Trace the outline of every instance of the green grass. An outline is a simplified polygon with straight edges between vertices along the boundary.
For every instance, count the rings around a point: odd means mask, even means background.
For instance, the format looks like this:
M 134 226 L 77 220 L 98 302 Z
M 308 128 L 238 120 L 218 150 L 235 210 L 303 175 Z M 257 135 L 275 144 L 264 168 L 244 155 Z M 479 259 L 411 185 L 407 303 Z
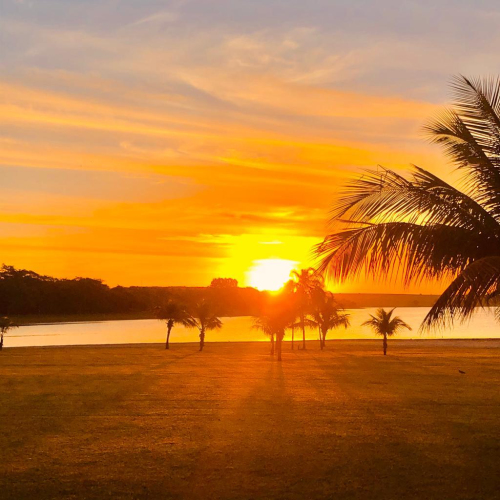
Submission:
M 307 351 L 290 351 L 286 344 L 281 365 L 269 357 L 267 344 L 208 344 L 202 354 L 194 344 L 175 345 L 167 352 L 159 345 L 5 349 L 0 355 L 1 451 L 0 498 L 60 498 L 287 499 L 500 499 L 500 341 L 396 341 L 389 341 L 389 356 L 381 356 L 381 341 L 330 341 L 326 351 L 320 352 L 316 343 L 310 343 Z

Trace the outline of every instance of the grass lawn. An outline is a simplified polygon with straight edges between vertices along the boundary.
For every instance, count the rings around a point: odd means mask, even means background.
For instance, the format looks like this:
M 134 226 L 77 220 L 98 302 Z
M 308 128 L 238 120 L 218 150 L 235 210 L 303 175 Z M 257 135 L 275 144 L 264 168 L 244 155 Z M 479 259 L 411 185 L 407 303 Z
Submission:
M 284 361 L 280 364 L 269 357 L 267 344 L 207 344 L 203 354 L 192 344 L 174 344 L 168 352 L 159 345 L 5 349 L 0 354 L 0 498 L 37 498 L 314 499 L 500 499 L 500 341 L 389 341 L 389 356 L 381 356 L 381 341 L 329 341 L 326 352 L 319 351 L 317 343 L 309 343 L 307 351 L 290 351 L 289 343 L 284 345 Z

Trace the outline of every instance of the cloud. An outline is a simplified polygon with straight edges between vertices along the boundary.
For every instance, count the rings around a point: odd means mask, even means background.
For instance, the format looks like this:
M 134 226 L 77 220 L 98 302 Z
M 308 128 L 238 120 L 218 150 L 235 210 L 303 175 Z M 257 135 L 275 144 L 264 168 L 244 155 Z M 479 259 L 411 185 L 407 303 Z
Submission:
M 307 249 L 324 234 L 328 208 L 345 179 L 379 163 L 400 170 L 412 161 L 445 175 L 449 170 L 436 149 L 422 142 L 420 127 L 446 99 L 446 80 L 456 72 L 491 73 L 498 65 L 498 23 L 500 12 L 497 2 L 411 2 L 354 0 L 350 2 L 258 0 L 254 2 L 226 0 L 169 2 L 168 9 L 155 0 L 113 2 L 109 1 L 67 2 L 54 0 L 49 4 L 6 1 L 0 25 L 6 50 L 0 52 L 1 85 L 0 172 L 5 180 L 0 188 L 0 222 L 5 230 L 0 238 L 7 262 L 62 276 L 85 274 L 127 284 L 204 284 L 218 273 L 233 274 L 243 282 L 252 257 L 309 261 Z M 463 25 L 471 28 L 464 45 Z
M 171 23 L 177 21 L 180 15 L 170 11 L 162 11 L 130 23 L 124 26 L 125 29 L 144 25 L 161 25 L 167 23 Z

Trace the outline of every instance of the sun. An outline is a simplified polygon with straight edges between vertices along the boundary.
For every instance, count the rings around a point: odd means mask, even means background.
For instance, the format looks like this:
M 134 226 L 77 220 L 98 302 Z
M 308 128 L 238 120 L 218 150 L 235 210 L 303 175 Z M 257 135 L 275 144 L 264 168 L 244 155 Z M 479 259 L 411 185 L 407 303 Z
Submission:
M 247 282 L 249 286 L 262 290 L 275 291 L 279 290 L 290 278 L 290 273 L 296 266 L 298 262 L 290 260 L 280 259 L 264 259 L 262 260 L 255 260 L 252 266 L 247 273 Z

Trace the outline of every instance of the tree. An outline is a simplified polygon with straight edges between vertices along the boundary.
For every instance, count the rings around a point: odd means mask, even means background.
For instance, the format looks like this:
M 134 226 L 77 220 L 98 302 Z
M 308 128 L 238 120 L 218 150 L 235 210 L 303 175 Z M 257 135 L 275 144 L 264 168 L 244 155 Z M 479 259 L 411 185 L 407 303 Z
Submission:
M 8 333 L 11 329 L 17 328 L 17 326 L 10 318 L 6 317 L 1 317 L 0 320 L 0 350 L 4 349 L 3 348 L 4 339 L 4 335 Z
M 282 344 L 286 330 L 293 327 L 296 317 L 296 312 L 286 293 L 282 292 L 277 295 L 270 295 L 262 312 L 255 320 L 253 327 L 262 331 L 271 338 L 271 356 L 276 352 L 278 361 L 282 361 Z
M 323 280 L 316 270 L 312 268 L 305 269 L 301 269 L 300 271 L 294 270 L 291 273 L 292 280 L 295 284 L 295 291 L 297 299 L 298 310 L 303 336 L 303 344 L 302 348 L 306 349 L 305 335 L 306 317 L 310 304 L 310 298 L 311 292 L 314 288 L 323 286 Z
M 363 177 L 350 183 L 333 209 L 332 223 L 334 231 L 317 248 L 317 254 L 323 258 L 319 270 L 340 281 L 358 276 L 363 270 L 376 278 L 395 276 L 402 279 L 405 284 L 418 283 L 424 280 L 449 280 L 449 284 L 425 318 L 422 327 L 427 328 L 452 324 L 455 318 L 462 320 L 469 318 L 476 307 L 486 305 L 500 293 L 500 79 L 473 80 L 460 76 L 453 81 L 454 105 L 425 127 L 431 141 L 444 147 L 445 152 L 464 175 L 463 192 L 423 169 L 415 166 L 409 178 L 389 169 L 370 171 Z
M 182 304 L 173 300 L 169 300 L 165 305 L 156 307 L 154 311 L 156 318 L 166 323 L 167 327 L 167 334 L 166 338 L 165 349 L 169 349 L 169 342 L 171 331 L 175 324 L 180 324 L 189 327 L 193 321 L 186 309 Z
M 333 294 L 318 288 L 314 294 L 313 292 L 313 312 L 310 319 L 310 325 L 318 328 L 320 336 L 320 349 L 323 350 L 325 346 L 326 338 L 328 331 L 342 326 L 347 329 L 350 326 L 349 315 L 341 310 L 335 300 Z
M 204 347 L 206 331 L 208 331 L 222 328 L 222 320 L 218 317 L 213 303 L 203 298 L 193 309 L 191 313 L 189 322 L 187 326 L 199 328 L 200 336 L 200 351 L 202 351 Z
M 215 288 L 221 288 L 225 289 L 230 288 L 234 288 L 233 289 L 238 287 L 238 282 L 236 279 L 230 278 L 214 278 L 211 282 L 210 287 Z
M 269 337 L 271 342 L 271 346 L 270 355 L 273 356 L 275 352 L 275 331 L 272 324 L 272 319 L 266 315 L 262 315 L 254 318 L 254 323 L 251 328 L 262 331 L 265 335 Z
M 392 317 L 395 308 L 389 311 L 385 311 L 383 308 L 379 308 L 374 315 L 370 315 L 371 319 L 366 321 L 361 325 L 371 327 L 375 334 L 383 336 L 383 351 L 385 356 L 387 352 L 387 338 L 393 336 L 398 333 L 401 329 L 405 328 L 411 331 L 411 327 L 407 324 L 398 316 Z
M 298 306 L 297 295 L 295 292 L 296 282 L 291 279 L 285 283 L 281 292 L 286 299 L 285 300 L 289 303 L 291 311 L 298 311 Z M 292 323 L 290 327 L 291 331 L 291 350 L 294 350 L 294 338 L 295 328 L 298 326 L 295 322 L 297 318 L 297 314 L 293 314 Z

